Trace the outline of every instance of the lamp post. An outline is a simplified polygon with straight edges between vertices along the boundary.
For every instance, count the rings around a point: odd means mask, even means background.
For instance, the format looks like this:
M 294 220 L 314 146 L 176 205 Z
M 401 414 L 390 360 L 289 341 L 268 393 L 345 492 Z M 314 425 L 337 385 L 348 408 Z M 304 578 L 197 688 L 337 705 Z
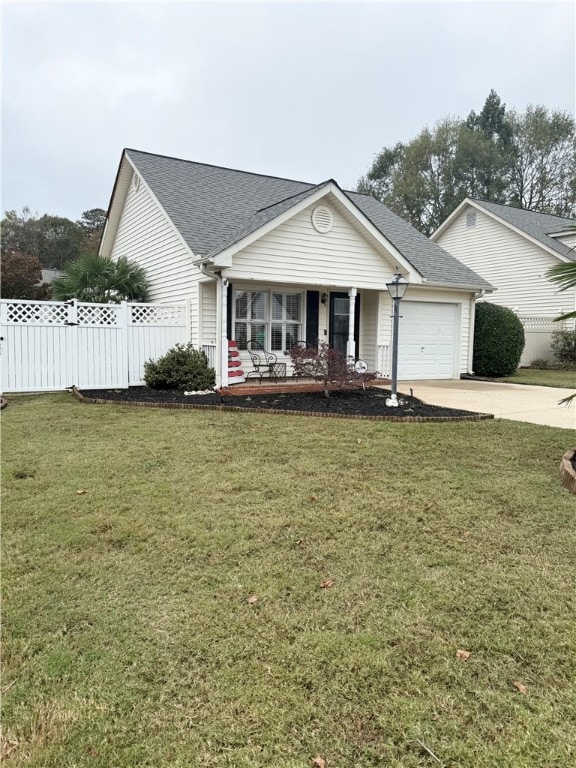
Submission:
M 396 273 L 391 282 L 386 284 L 387 289 L 392 299 L 393 305 L 393 337 L 392 360 L 392 372 L 391 397 L 386 399 L 386 405 L 390 407 L 398 407 L 397 388 L 398 345 L 399 327 L 399 304 L 404 296 L 409 285 L 408 281 L 399 273 Z

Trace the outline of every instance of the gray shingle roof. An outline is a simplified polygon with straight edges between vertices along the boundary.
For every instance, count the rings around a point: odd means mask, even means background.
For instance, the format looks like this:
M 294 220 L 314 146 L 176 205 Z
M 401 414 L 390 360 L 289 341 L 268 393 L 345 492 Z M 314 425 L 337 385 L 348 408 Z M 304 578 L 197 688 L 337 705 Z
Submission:
M 489 211 L 537 240 L 548 247 L 571 260 L 576 262 L 576 252 L 555 238 L 549 237 L 550 233 L 557 233 L 576 226 L 576 219 L 570 219 L 523 209 L 508 205 L 500 204 L 473 199 L 473 202 Z
M 197 256 L 212 256 L 242 239 L 310 195 L 324 184 L 313 184 L 219 167 L 127 149 L 127 154 L 191 249 Z M 421 274 L 428 281 L 451 285 L 465 285 L 481 289 L 491 285 L 372 197 L 353 192 L 344 192 L 348 198 Z

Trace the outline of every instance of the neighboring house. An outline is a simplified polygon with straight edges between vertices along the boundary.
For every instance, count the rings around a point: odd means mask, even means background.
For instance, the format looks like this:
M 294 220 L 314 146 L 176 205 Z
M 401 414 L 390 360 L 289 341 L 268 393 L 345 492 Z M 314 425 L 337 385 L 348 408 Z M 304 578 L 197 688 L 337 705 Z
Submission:
M 190 301 L 191 342 L 207 352 L 216 369 L 218 384 L 227 384 L 228 339 L 235 340 L 250 371 L 246 342 L 256 337 L 282 361 L 290 362 L 286 351 L 293 341 L 326 341 L 349 355 L 365 359 L 370 369 L 389 376 L 391 333 L 391 302 L 385 285 L 398 270 L 411 284 L 401 305 L 399 379 L 458 378 L 471 370 L 474 300 L 492 286 L 371 197 L 342 190 L 334 180 L 313 184 L 239 171 L 127 149 L 123 151 L 107 215 L 99 253 L 116 258 L 124 255 L 144 266 L 150 281 L 152 302 Z
M 547 272 L 550 267 L 563 262 L 576 261 L 576 220 L 520 209 L 515 207 L 466 198 L 431 236 L 432 240 L 491 283 L 497 291 L 488 301 L 514 309 L 524 324 L 526 344 L 520 364 L 526 366 L 536 358 L 552 359 L 550 347 L 551 333 L 564 327 L 574 328 L 574 322 L 555 323 L 554 318 L 576 309 L 576 288 L 562 291 L 548 279 Z
M 52 269 L 42 269 L 41 272 L 42 275 L 40 284 L 51 284 L 63 274 L 60 270 Z

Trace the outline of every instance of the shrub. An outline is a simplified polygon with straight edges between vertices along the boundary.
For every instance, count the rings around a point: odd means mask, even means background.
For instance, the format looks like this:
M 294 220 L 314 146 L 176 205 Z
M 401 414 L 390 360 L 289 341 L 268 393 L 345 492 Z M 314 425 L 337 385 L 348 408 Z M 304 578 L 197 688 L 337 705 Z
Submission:
M 208 367 L 208 359 L 203 351 L 194 349 L 191 343 L 185 345 L 177 344 L 162 357 L 155 361 L 149 360 L 144 365 L 144 379 L 147 385 L 154 389 L 174 389 L 182 391 L 199 391 L 213 388 L 215 381 L 214 370 Z
M 551 345 L 553 353 L 560 363 L 562 367 L 576 367 L 576 330 L 562 330 L 553 333 Z
M 546 370 L 551 367 L 547 359 L 541 358 L 533 359 L 530 364 L 530 368 L 540 370 Z
M 329 385 L 343 386 L 363 386 L 368 382 L 376 378 L 376 374 L 367 371 L 362 373 L 355 370 L 354 365 L 349 365 L 347 360 L 343 353 L 331 347 L 326 343 L 322 343 L 317 346 L 307 346 L 297 345 L 292 347 L 289 352 L 292 361 L 294 375 L 309 377 L 323 383 L 325 397 L 329 397 Z
M 521 321 L 511 309 L 495 305 L 488 302 L 480 302 L 476 304 L 473 367 L 476 374 L 486 376 L 498 377 L 511 375 L 517 370 L 521 355 L 525 344 L 524 331 Z

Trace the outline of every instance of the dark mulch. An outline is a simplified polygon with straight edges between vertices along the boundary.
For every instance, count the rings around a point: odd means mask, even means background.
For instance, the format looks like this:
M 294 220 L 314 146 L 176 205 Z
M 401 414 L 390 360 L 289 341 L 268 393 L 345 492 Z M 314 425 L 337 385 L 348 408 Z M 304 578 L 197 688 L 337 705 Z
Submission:
M 217 405 L 302 412 L 325 412 L 348 415 L 408 417 L 469 417 L 478 415 L 472 412 L 425 404 L 419 399 L 403 395 L 400 398 L 401 405 L 396 408 L 386 406 L 386 398 L 390 396 L 389 390 L 377 388 L 363 390 L 333 391 L 328 399 L 320 392 L 309 393 L 248 395 L 240 396 L 222 396 L 216 393 L 206 395 L 186 396 L 179 392 L 164 390 L 153 390 L 146 387 L 133 387 L 122 390 L 81 390 L 85 397 L 107 400 L 154 403 L 182 403 L 202 405 Z

